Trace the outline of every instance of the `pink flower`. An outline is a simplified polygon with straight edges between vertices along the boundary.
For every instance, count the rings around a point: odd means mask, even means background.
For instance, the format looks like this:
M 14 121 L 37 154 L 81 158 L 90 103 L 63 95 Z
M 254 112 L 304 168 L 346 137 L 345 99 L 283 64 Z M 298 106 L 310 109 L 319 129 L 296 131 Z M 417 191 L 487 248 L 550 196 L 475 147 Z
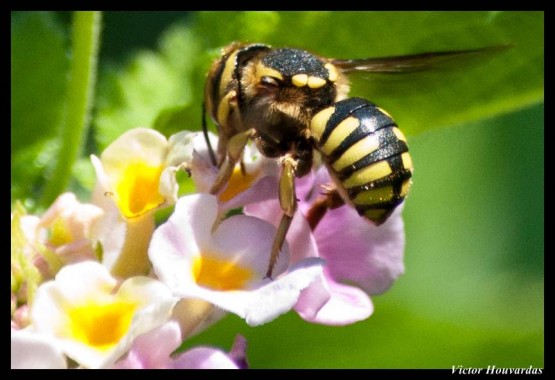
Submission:
M 175 322 L 169 322 L 157 328 L 136 338 L 129 352 L 125 358 L 117 362 L 113 367 L 117 369 L 233 369 L 244 368 L 245 362 L 245 348 L 244 338 L 238 336 L 230 354 L 226 353 L 219 349 L 208 347 L 196 347 L 180 354 L 171 355 L 181 345 L 181 337 L 179 325 Z
M 73 193 L 64 193 L 59 196 L 42 217 L 25 215 L 20 218 L 21 228 L 27 240 L 26 254 L 30 255 L 39 269 L 44 279 L 48 279 L 55 275 L 62 265 L 75 263 L 96 258 L 95 249 L 94 228 L 103 215 L 103 211 L 95 205 L 79 202 Z M 44 256 L 51 251 L 55 256 L 50 257 Z
M 391 217 L 382 225 L 378 227 L 363 218 L 350 206 L 344 206 L 329 211 L 312 232 L 304 216 L 317 198 L 322 195 L 322 185 L 329 185 L 331 181 L 326 169 L 322 167 L 315 174 L 311 174 L 297 181 L 297 196 L 299 200 L 299 206 L 287 236 L 293 262 L 302 258 L 315 256 L 325 258 L 326 264 L 323 275 L 308 288 L 303 291 L 295 309 L 304 319 L 313 322 L 334 325 L 344 325 L 365 319 L 373 313 L 373 306 L 368 295 L 379 294 L 387 290 L 404 270 L 403 260 L 404 244 L 404 225 L 401 216 L 402 207 L 398 207 Z M 246 213 L 269 221 L 277 226 L 281 213 L 277 200 L 248 205 L 245 209 Z
M 246 204 L 276 198 L 278 194 L 279 166 L 276 160 L 262 156 L 255 145 L 247 145 L 243 154 L 242 165 L 237 164 L 229 181 L 218 195 L 218 199 L 221 211 L 241 207 Z M 220 170 L 211 163 L 206 143 L 203 136 L 199 136 L 194 140 L 192 158 L 190 165 L 191 174 L 198 192 L 205 193 L 209 192 Z M 217 138 L 211 135 L 212 146 L 217 146 Z
M 205 321 L 213 322 L 216 318 L 214 313 L 221 315 L 221 310 L 232 312 L 245 319 L 249 325 L 254 326 L 266 323 L 291 309 L 296 303 L 301 291 L 310 285 L 322 272 L 322 259 L 308 258 L 288 267 L 288 250 L 285 244 L 275 267 L 275 280 L 264 278 L 276 229 L 261 219 L 243 215 L 236 215 L 219 222 L 217 197 L 207 194 L 196 194 L 180 198 L 171 217 L 154 232 L 149 251 L 149 256 L 157 277 L 171 289 L 174 295 L 182 298 L 182 314 L 187 320 L 181 320 L 184 337 L 196 332 L 205 325 Z

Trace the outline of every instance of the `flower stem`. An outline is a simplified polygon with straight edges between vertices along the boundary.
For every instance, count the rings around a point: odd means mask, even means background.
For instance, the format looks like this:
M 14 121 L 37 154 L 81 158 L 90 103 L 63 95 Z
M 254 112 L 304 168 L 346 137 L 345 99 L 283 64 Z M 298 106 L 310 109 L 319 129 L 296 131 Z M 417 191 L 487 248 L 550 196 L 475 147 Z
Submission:
M 194 335 L 200 331 L 205 324 L 209 321 L 209 317 L 214 313 L 214 306 L 209 302 L 199 299 L 188 299 L 186 298 L 181 300 L 174 306 L 172 319 L 179 323 L 181 331 L 181 338 L 184 340 Z
M 89 119 L 94 90 L 101 23 L 101 13 L 97 11 L 78 11 L 73 14 L 72 31 L 72 57 L 67 90 L 66 111 L 61 134 L 61 145 L 56 166 L 51 177 L 46 186 L 41 203 L 45 207 L 54 201 L 57 195 L 64 191 L 68 185 L 71 177 L 73 165 L 79 156 L 88 130 Z
M 127 220 L 125 239 L 117 260 L 114 264 L 111 270 L 111 274 L 117 277 L 124 278 L 141 275 L 147 275 L 151 265 L 148 256 L 148 249 L 155 226 L 154 217 L 153 213 L 148 213 L 139 217 Z

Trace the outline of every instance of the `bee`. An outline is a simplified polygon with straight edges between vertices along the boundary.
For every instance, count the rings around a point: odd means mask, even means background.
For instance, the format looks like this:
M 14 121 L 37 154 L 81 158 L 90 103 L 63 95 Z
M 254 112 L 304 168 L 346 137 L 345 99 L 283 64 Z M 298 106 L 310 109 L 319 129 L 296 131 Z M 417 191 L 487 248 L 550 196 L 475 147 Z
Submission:
M 264 44 L 249 44 L 234 42 L 223 49 L 221 57 L 212 64 L 206 79 L 202 123 L 212 162 L 219 168 L 219 173 L 209 193 L 218 194 L 228 182 L 236 164 L 241 162 L 242 151 L 251 140 L 265 157 L 278 158 L 283 168 L 279 183 L 279 200 L 283 214 L 273 243 L 266 277 L 270 277 L 297 206 L 294 180 L 307 174 L 311 170 L 316 150 L 326 166 L 335 186 L 326 192 L 319 211 L 320 218 L 326 209 L 349 204 L 364 218 L 377 225 L 384 223 L 409 192 L 414 168 L 405 136 L 387 112 L 368 100 L 348 96 L 349 88 L 348 74 L 355 72 L 395 73 L 425 70 L 443 62 L 499 49 L 494 47 L 471 50 L 439 52 L 393 57 L 343 60 L 320 57 L 304 50 L 292 48 L 273 48 Z M 206 113 L 210 116 L 218 128 L 219 139 L 215 154 L 208 139 Z

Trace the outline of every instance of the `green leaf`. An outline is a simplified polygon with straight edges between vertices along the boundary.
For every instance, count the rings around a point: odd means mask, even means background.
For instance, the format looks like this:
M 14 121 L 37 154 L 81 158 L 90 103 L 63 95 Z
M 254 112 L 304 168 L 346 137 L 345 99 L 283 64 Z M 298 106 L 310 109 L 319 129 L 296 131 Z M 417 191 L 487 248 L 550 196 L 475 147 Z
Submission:
M 60 120 L 64 98 L 66 81 L 65 77 L 68 66 L 68 58 L 66 54 L 66 41 L 63 29 L 57 24 L 53 14 L 46 12 L 32 12 L 21 14 L 12 14 L 11 31 L 11 82 L 12 150 L 17 151 L 41 141 L 54 134 Z
M 224 45 L 234 40 L 266 43 L 275 46 L 289 46 L 303 48 L 321 56 L 348 59 L 413 54 L 434 51 L 464 50 L 512 43 L 515 47 L 497 55 L 469 65 L 454 66 L 451 73 L 445 72 L 420 75 L 380 75 L 352 76 L 353 90 L 350 95 L 366 97 L 389 111 L 405 131 L 412 134 L 434 128 L 461 123 L 512 111 L 543 101 L 543 37 L 544 29 L 543 12 L 206 12 L 199 15 L 196 28 L 209 46 Z
M 351 95 L 365 97 L 381 106 L 392 114 L 402 128 L 410 134 L 509 112 L 543 100 L 543 12 L 200 12 L 192 14 L 188 24 L 173 26 L 161 39 L 160 53 L 142 51 L 122 70 L 112 70 L 104 79 L 97 121 L 99 146 L 104 147 L 123 131 L 140 125 L 153 127 L 167 134 L 183 129 L 200 130 L 200 112 L 203 95 L 204 78 L 212 60 L 218 56 L 220 48 L 235 40 L 266 43 L 275 46 L 292 46 L 306 49 L 322 56 L 348 59 L 413 54 L 432 51 L 466 50 L 511 43 L 514 47 L 500 53 L 453 65 L 437 73 L 390 75 L 353 75 Z
M 140 126 L 147 127 L 156 126 L 167 134 L 192 127 L 188 123 L 194 123 L 194 129 L 199 129 L 201 112 L 197 111 L 197 118 L 175 117 L 171 113 L 176 110 L 180 112 L 193 101 L 191 84 L 193 70 L 196 69 L 194 57 L 198 55 L 198 45 L 192 32 L 178 23 L 173 27 L 169 28 L 161 38 L 159 52 L 143 51 L 136 53 L 127 65 L 122 68 L 111 67 L 101 75 L 98 102 L 98 108 L 95 122 L 97 143 L 101 151 L 126 130 Z M 195 103 L 200 109 L 200 101 Z
M 11 13 L 11 114 L 12 186 L 11 194 L 13 200 L 30 198 L 43 179 L 44 174 L 55 153 L 54 140 L 60 124 L 65 98 L 66 75 L 69 61 L 66 48 L 66 34 L 51 12 L 30 12 L 26 13 Z

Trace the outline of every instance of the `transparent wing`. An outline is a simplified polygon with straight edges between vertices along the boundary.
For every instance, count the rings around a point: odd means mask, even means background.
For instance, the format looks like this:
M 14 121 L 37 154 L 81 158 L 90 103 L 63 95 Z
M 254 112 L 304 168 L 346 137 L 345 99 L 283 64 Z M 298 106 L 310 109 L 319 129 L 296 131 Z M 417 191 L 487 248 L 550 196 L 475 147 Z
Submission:
M 329 61 L 338 67 L 345 73 L 359 72 L 374 73 L 407 73 L 435 69 L 446 68 L 453 65 L 469 64 L 474 60 L 480 60 L 488 56 L 496 54 L 512 47 L 512 44 L 485 47 L 477 49 L 453 51 L 432 52 L 410 55 L 387 57 L 345 60 L 335 59 Z

